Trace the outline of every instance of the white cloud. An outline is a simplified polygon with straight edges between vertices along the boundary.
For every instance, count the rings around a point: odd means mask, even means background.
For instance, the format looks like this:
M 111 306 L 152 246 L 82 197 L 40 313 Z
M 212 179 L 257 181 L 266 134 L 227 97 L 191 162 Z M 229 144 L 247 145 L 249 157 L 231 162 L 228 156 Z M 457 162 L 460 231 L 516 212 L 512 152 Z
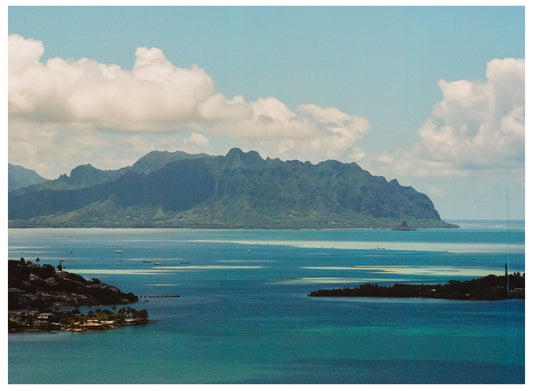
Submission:
M 524 116 L 525 98 L 525 63 L 523 59 L 506 58 L 502 60 L 496 59 L 487 63 L 486 81 L 472 81 L 462 80 L 449 82 L 442 80 L 438 83 L 444 98 L 435 105 L 429 117 L 418 131 L 419 139 L 415 144 L 407 148 L 399 148 L 380 155 L 369 157 L 368 163 L 383 170 L 413 177 L 456 176 L 465 176 L 470 170 L 481 169 L 494 169 L 523 168 L 525 155 L 525 120 Z
M 51 58 L 44 64 L 39 62 L 44 50 L 41 42 L 11 34 L 9 38 L 9 118 L 14 121 L 21 120 L 52 124 L 62 127 L 68 125 L 74 128 L 101 128 L 111 131 L 173 132 L 180 131 L 197 131 L 253 139 L 266 139 L 283 138 L 300 140 L 316 137 L 324 125 L 325 117 L 318 115 L 319 106 L 311 113 L 309 104 L 294 112 L 276 98 L 269 97 L 247 102 L 239 95 L 230 100 L 215 91 L 213 81 L 204 70 L 195 65 L 188 69 L 178 68 L 171 64 L 160 49 L 140 47 L 135 52 L 136 59 L 133 69 L 125 70 L 116 65 L 107 65 L 85 58 L 76 61 Z M 349 115 L 336 110 L 335 115 L 341 118 L 334 123 L 342 131 L 342 126 L 360 123 Z M 327 109 L 328 115 L 332 116 L 332 109 Z
M 112 64 L 104 64 L 85 58 L 74 60 L 51 58 L 43 64 L 40 60 L 45 51 L 42 42 L 13 34 L 8 36 L 9 50 L 9 88 L 8 97 L 10 161 L 17 160 L 15 150 L 28 149 L 26 159 L 32 158 L 35 167 L 37 155 L 36 149 L 50 151 L 49 160 L 54 157 L 50 134 L 61 135 L 63 145 L 71 138 L 76 138 L 72 145 L 88 142 L 87 147 L 82 153 L 87 153 L 99 136 L 105 144 L 117 134 L 138 146 L 171 145 L 195 150 L 212 145 L 221 137 L 232 146 L 250 145 L 265 155 L 316 160 L 345 157 L 351 159 L 365 155 L 356 144 L 371 130 L 367 119 L 345 113 L 335 108 L 322 108 L 312 104 L 302 105 L 292 110 L 273 96 L 247 102 L 240 95 L 229 99 L 214 90 L 214 82 L 204 70 L 195 65 L 185 69 L 174 66 L 160 49 L 140 47 L 135 52 L 135 62 L 131 71 Z M 134 142 L 131 136 L 145 137 Z M 129 153 L 140 152 L 134 147 Z M 139 158 L 138 153 L 130 159 Z
M 443 100 L 434 107 L 431 117 L 419 131 L 420 137 L 430 159 L 453 161 L 460 168 L 476 167 L 485 168 L 523 166 L 525 151 L 524 97 L 525 93 L 525 60 L 508 58 L 504 60 L 493 60 L 487 64 L 487 82 L 476 81 L 438 82 L 443 94 Z
M 197 133 L 192 133 L 188 139 L 187 138 L 187 143 L 196 147 L 206 147 L 210 144 L 208 138 L 201 134 Z
M 248 150 L 257 150 L 264 156 L 319 162 L 329 158 L 344 161 L 356 161 L 372 173 L 398 178 L 400 182 L 428 192 L 438 200 L 450 196 L 451 181 L 459 177 L 464 183 L 473 182 L 470 177 L 507 178 L 517 188 L 523 188 L 525 123 L 524 74 L 524 59 L 496 59 L 487 63 L 486 80 L 439 81 L 443 99 L 435 105 L 418 132 L 418 140 L 412 145 L 369 155 L 358 146 L 371 129 L 366 118 L 351 115 L 333 107 L 323 108 L 311 103 L 292 109 L 273 96 L 247 102 L 241 95 L 230 98 L 215 90 L 214 82 L 204 70 L 194 65 L 187 69 L 175 67 L 158 48 L 138 48 L 135 53 L 135 63 L 132 69 L 123 69 L 113 64 L 104 64 L 85 58 L 74 60 L 51 58 L 45 63 L 40 62 L 45 50 L 42 42 L 14 34 L 9 36 L 9 75 L 8 98 L 9 126 L 9 161 L 31 168 L 50 178 L 69 171 L 78 164 L 91 163 L 101 169 L 113 169 L 130 164 L 150 150 L 182 150 L 192 153 L 223 154 L 235 146 Z M 464 194 L 471 189 L 465 184 Z
M 9 57 L 9 117 L 15 119 L 19 118 L 51 123 L 89 126 L 133 131 L 151 129 L 158 131 L 169 131 L 172 125 L 194 119 L 196 104 L 213 94 L 213 82 L 203 70 L 195 66 L 190 69 L 175 68 L 164 56 L 159 49 L 139 48 L 136 52 L 136 60 L 132 71 L 122 70 L 118 65 L 106 65 L 84 58 L 76 61 L 53 58 L 42 64 L 39 59 L 43 52 L 35 41 L 25 40 L 17 35 L 9 35 Z
M 511 217 L 523 219 L 525 199 L 524 189 L 525 173 L 525 63 L 523 59 L 494 59 L 487 64 L 486 79 L 473 81 L 461 80 L 449 82 L 442 80 L 438 84 L 442 92 L 442 100 L 435 105 L 426 121 L 418 130 L 418 140 L 410 146 L 400 147 L 373 155 L 365 155 L 362 165 L 373 173 L 383 175 L 390 179 L 397 178 L 402 183 L 414 186 L 417 190 L 428 193 L 435 202 L 441 216 L 460 218 L 506 217 L 506 204 L 505 195 L 507 188 L 513 195 L 511 202 Z
M 226 122 L 231 123 L 237 121 L 244 120 L 252 115 L 252 109 L 249 104 L 246 103 L 243 98 L 239 96 L 235 97 L 231 100 L 227 100 L 222 94 L 217 93 L 210 96 L 199 105 L 198 109 L 201 117 L 210 122 Z

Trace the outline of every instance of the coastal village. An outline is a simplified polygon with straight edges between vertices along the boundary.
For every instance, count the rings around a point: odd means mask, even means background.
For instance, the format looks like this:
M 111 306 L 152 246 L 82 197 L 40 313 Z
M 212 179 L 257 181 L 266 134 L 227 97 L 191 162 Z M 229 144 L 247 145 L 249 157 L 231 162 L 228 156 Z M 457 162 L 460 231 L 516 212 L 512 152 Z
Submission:
M 115 311 L 97 309 L 94 311 L 90 310 L 87 314 L 83 314 L 77 310 L 67 311 L 59 311 L 41 312 L 38 310 L 18 311 L 9 313 L 8 331 L 12 333 L 26 332 L 31 333 L 53 332 L 62 331 L 80 332 L 90 330 L 109 330 L 125 326 L 140 325 L 148 323 L 148 316 L 146 310 L 137 311 L 130 308 L 123 307 Z
M 149 323 L 147 310 L 136 310 L 128 306 L 116 307 L 138 301 L 138 297 L 131 293 L 123 293 L 117 287 L 108 285 L 96 279 L 86 280 L 80 275 L 64 271 L 61 260 L 56 268 L 48 264 L 41 265 L 38 257 L 33 263 L 22 258 L 18 260 L 9 260 L 8 273 L 8 306 L 9 310 L 8 325 L 9 332 L 50 332 L 65 331 L 78 332 L 90 330 L 108 330 L 125 326 L 140 325 Z M 79 306 L 90 306 L 113 305 L 111 310 L 98 308 L 94 310 L 90 309 L 87 313 L 80 313 Z M 75 309 L 68 310 L 71 306 Z

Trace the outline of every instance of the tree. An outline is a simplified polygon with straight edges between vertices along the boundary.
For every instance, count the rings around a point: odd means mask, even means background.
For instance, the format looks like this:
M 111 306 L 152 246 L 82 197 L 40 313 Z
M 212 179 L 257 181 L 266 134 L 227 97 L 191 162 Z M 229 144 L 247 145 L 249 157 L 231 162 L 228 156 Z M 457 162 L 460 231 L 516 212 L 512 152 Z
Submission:
M 143 309 L 137 312 L 139 316 L 140 317 L 144 320 L 145 320 L 149 317 L 148 316 L 147 310 Z

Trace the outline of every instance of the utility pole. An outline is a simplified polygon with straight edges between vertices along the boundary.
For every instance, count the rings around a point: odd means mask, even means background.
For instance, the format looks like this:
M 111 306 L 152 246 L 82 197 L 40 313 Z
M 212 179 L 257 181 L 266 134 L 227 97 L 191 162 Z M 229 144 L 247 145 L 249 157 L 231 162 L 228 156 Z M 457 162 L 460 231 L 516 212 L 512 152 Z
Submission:
M 509 299 L 509 279 L 508 270 L 510 255 L 509 256 L 510 250 L 510 236 L 509 203 L 509 189 L 507 185 L 506 192 L 506 206 L 507 228 L 507 262 L 505 266 L 506 286 L 506 291 L 507 299 Z
M 509 298 L 509 279 L 508 270 L 508 266 L 509 265 L 505 264 L 505 269 L 506 287 L 506 294 L 508 300 Z

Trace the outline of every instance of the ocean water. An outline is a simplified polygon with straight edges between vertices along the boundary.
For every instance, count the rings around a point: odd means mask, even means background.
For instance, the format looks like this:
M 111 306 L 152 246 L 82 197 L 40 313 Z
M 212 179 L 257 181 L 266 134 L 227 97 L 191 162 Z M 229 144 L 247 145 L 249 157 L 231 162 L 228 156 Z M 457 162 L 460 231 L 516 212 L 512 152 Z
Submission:
M 141 296 L 181 295 L 177 298 L 142 298 L 132 307 L 146 309 L 154 322 L 147 325 L 99 332 L 43 334 L 9 334 L 8 339 L 8 380 L 10 384 L 118 384 L 315 383 L 401 384 L 410 383 L 525 383 L 525 302 L 521 300 L 478 302 L 422 299 L 354 298 L 311 298 L 306 295 L 315 289 L 352 286 L 369 281 L 390 284 L 398 282 L 437 283 L 503 273 L 505 263 L 509 263 L 510 272 L 525 272 L 525 231 L 523 223 L 459 221 L 461 229 L 434 229 L 400 232 L 381 230 L 200 230 L 178 229 L 9 229 L 9 258 L 41 259 L 41 263 L 56 265 L 63 258 L 65 270 L 95 278 Z

